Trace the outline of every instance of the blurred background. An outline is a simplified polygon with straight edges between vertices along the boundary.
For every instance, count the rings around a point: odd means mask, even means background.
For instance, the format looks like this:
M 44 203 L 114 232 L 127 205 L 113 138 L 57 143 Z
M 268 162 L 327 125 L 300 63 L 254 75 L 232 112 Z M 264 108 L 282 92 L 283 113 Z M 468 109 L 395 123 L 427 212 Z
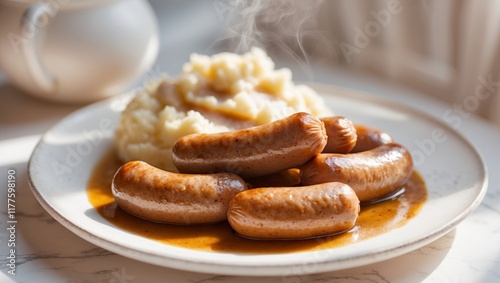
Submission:
M 156 59 L 127 88 L 139 87 L 145 79 L 156 76 L 164 72 L 174 76 L 180 72 L 192 53 L 212 54 L 225 51 L 242 53 L 255 46 L 265 49 L 275 62 L 278 68 L 287 67 L 293 71 L 294 80 L 301 82 L 315 81 L 363 91 L 375 95 L 381 95 L 391 87 L 394 92 L 400 88 L 447 102 L 454 114 L 464 117 L 474 113 L 500 126 L 499 98 L 500 76 L 500 1 L 490 0 L 476 1 L 454 0 L 379 0 L 375 1 L 331 0 L 311 0 L 307 1 L 291 0 L 266 1 L 262 0 L 205 0 L 169 1 L 148 0 L 158 22 L 159 47 Z M 2 94 L 14 92 L 5 71 L 0 68 L 0 100 Z M 125 26 L 123 33 L 128 34 Z

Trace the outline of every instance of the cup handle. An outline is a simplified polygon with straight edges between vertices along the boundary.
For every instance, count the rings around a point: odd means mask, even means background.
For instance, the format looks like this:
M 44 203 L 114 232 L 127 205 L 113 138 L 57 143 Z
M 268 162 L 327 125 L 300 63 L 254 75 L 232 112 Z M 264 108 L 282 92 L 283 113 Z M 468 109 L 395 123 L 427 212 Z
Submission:
M 28 32 L 29 36 L 26 37 L 26 40 L 22 46 L 22 50 L 29 72 L 39 89 L 46 93 L 56 93 L 57 87 L 57 81 L 53 74 L 47 69 L 40 58 L 40 54 L 36 42 L 37 35 L 40 28 L 48 24 L 57 11 L 52 6 L 43 4 L 36 4 L 27 8 L 21 19 L 21 30 Z

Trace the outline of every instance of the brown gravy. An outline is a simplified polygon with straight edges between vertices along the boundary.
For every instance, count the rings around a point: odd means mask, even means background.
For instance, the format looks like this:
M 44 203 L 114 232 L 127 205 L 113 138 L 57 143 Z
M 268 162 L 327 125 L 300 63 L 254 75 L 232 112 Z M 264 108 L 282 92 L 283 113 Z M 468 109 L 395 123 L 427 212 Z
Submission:
M 114 201 L 111 191 L 111 181 L 114 174 L 120 165 L 113 151 L 104 156 L 95 167 L 87 185 L 87 194 L 90 202 L 104 218 L 114 225 L 135 234 L 167 244 L 192 249 L 221 252 L 255 253 L 262 254 L 285 253 L 310 250 L 317 250 L 347 245 L 356 242 L 371 238 L 402 226 L 418 213 L 427 198 L 427 193 L 424 181 L 418 173 L 414 172 L 406 187 L 404 193 L 394 198 L 380 203 L 362 206 L 360 214 L 355 227 L 351 230 L 342 234 L 314 239 L 277 241 L 245 239 L 234 234 L 228 223 L 222 223 L 210 225 L 190 226 L 181 226 L 157 223 L 135 217 L 120 209 Z

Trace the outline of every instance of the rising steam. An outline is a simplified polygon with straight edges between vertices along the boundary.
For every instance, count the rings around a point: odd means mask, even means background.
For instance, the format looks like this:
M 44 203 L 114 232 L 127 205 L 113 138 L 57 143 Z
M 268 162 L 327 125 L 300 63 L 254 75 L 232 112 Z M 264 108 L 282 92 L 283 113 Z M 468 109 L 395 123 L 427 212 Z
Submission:
M 307 42 L 312 39 L 316 41 L 326 41 L 324 35 L 316 28 L 316 20 L 319 9 L 323 0 L 215 0 L 214 4 L 218 10 L 219 15 L 227 24 L 227 32 L 219 39 L 230 45 L 228 46 L 233 52 L 242 53 L 247 51 L 254 46 L 260 47 L 269 51 L 273 49 L 278 52 L 285 53 L 298 61 L 306 69 L 310 68 L 306 48 Z

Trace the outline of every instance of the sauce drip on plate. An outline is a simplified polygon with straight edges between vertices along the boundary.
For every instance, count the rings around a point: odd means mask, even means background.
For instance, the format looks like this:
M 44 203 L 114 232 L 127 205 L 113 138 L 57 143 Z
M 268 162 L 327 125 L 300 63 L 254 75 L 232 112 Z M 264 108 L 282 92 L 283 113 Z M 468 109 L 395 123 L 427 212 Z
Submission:
M 114 174 L 121 164 L 117 159 L 115 154 L 112 150 L 102 158 L 95 167 L 87 185 L 87 193 L 89 200 L 102 217 L 114 225 L 132 233 L 167 244 L 192 249 L 220 252 L 229 252 L 267 254 L 317 250 L 342 246 L 368 239 L 405 225 L 408 221 L 418 213 L 427 198 L 427 193 L 424 181 L 418 173 L 414 172 L 405 188 L 405 192 L 392 199 L 369 205 L 362 206 L 360 214 L 354 228 L 347 232 L 341 234 L 313 239 L 276 241 L 268 240 L 252 240 L 241 237 L 235 234 L 227 222 L 207 225 L 187 226 L 179 226 L 153 222 L 142 219 L 129 214 L 118 207 L 111 192 L 111 182 Z

